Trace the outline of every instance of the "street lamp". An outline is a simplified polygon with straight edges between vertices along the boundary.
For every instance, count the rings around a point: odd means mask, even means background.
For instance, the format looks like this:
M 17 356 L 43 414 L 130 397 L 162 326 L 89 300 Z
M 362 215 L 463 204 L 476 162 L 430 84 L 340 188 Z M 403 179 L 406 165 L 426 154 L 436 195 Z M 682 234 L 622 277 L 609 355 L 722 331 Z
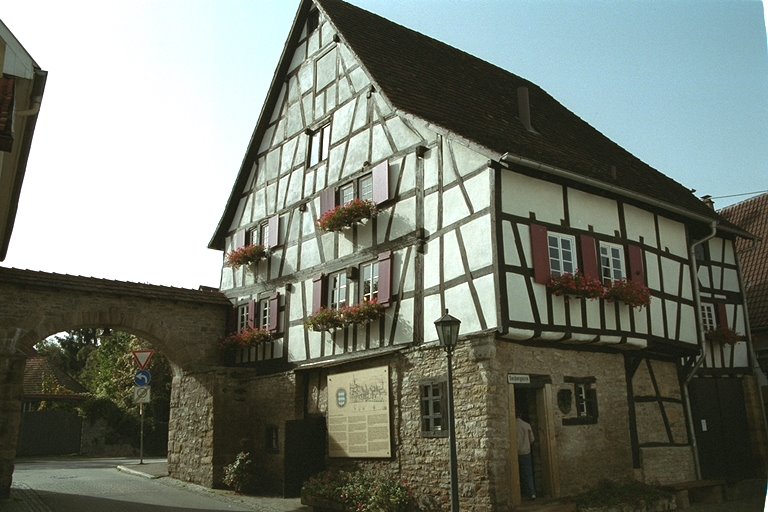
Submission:
M 447 383 L 449 427 L 450 461 L 451 493 L 451 512 L 459 512 L 458 478 L 457 461 L 457 455 L 455 433 L 454 408 L 452 378 L 452 358 L 453 352 L 457 343 L 460 325 L 460 320 L 448 314 L 448 310 L 446 308 L 444 316 L 434 322 L 437 332 L 440 344 L 444 349 L 447 356 L 448 370 Z

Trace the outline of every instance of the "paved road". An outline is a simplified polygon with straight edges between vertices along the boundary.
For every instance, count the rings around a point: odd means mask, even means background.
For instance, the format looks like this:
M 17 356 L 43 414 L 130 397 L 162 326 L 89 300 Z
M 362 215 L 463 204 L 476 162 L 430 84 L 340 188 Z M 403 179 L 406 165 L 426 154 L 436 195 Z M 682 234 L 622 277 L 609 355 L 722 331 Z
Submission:
M 132 512 L 238 511 L 242 512 L 255 510 L 245 504 L 239 504 L 215 494 L 206 495 L 202 488 L 181 484 L 171 479 L 151 479 L 134 476 L 118 471 L 115 466 L 126 463 L 126 459 L 46 459 L 37 461 L 17 461 L 13 477 L 12 499 L 15 494 L 23 496 L 26 506 L 17 510 L 30 510 L 37 512 Z M 0 505 L 4 512 L 15 505 L 7 502 Z

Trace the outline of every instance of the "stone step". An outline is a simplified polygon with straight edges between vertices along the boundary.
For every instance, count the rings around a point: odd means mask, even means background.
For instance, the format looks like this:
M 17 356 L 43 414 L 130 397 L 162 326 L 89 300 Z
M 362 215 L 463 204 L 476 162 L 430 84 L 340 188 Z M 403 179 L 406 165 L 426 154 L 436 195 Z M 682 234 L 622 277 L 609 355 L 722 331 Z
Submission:
M 577 508 L 575 503 L 556 499 L 538 499 L 536 500 L 526 500 L 520 505 L 514 508 L 514 512 L 576 512 Z

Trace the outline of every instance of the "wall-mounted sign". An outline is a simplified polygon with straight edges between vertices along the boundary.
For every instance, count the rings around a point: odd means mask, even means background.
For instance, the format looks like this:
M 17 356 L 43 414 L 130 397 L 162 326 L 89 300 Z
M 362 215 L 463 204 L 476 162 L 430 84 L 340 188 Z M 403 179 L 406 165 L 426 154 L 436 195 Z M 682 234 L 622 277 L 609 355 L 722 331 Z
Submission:
M 520 374 L 507 374 L 507 380 L 508 384 L 530 384 L 531 380 L 530 375 Z
M 333 457 L 366 458 L 391 456 L 389 378 L 389 367 L 385 366 L 365 370 L 328 375 L 328 423 L 329 455 Z

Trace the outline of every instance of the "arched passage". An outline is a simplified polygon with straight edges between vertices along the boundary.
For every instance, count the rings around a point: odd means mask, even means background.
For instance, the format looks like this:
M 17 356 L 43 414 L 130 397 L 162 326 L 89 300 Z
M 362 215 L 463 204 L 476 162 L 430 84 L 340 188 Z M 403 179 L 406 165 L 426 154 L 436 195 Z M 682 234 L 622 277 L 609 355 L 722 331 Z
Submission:
M 18 430 L 23 375 L 26 356 L 35 344 L 55 333 L 81 327 L 102 327 L 130 332 L 149 341 L 168 358 L 174 368 L 174 388 L 185 372 L 200 372 L 217 364 L 217 342 L 224 335 L 231 304 L 223 294 L 210 290 L 203 291 L 4 268 L 0 268 L 0 396 L 0 497 L 9 496 Z M 177 402 L 181 399 L 178 390 L 173 390 L 172 395 Z

